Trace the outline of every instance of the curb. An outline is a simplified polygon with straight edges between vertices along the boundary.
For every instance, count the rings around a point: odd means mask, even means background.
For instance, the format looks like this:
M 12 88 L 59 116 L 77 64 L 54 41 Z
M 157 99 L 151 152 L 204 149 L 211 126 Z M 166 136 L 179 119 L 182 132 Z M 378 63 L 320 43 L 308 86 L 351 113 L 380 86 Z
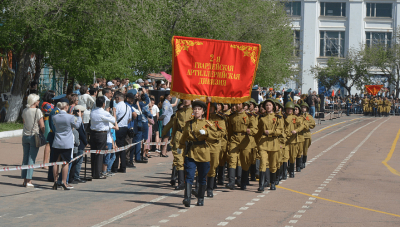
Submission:
M 22 136 L 23 130 L 24 129 L 19 129 L 21 130 L 16 130 L 8 131 L 0 132 L 0 138 L 7 138 L 11 137 Z

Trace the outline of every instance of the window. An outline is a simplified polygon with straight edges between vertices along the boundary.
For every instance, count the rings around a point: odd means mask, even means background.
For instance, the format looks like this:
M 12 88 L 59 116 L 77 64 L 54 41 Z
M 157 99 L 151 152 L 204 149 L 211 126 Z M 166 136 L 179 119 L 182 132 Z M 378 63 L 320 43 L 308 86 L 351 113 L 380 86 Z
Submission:
M 369 17 L 386 17 L 391 18 L 392 16 L 392 4 L 390 3 L 367 3 L 367 9 L 366 16 Z
M 321 9 L 321 16 L 340 16 L 345 17 L 346 15 L 346 3 L 338 3 L 326 2 L 322 2 L 320 3 Z
M 294 31 L 293 32 L 293 46 L 294 44 L 293 56 L 299 57 L 300 55 L 300 31 L 296 30 Z
M 382 45 L 386 47 L 390 47 L 391 45 L 391 43 L 392 33 L 388 32 L 366 32 L 366 42 L 367 46 L 380 45 Z
M 324 31 L 320 31 L 320 56 L 322 57 L 326 57 L 330 56 L 335 57 L 344 57 L 345 36 L 345 32 Z
M 285 2 L 284 5 L 285 10 L 288 16 L 301 16 L 301 2 Z

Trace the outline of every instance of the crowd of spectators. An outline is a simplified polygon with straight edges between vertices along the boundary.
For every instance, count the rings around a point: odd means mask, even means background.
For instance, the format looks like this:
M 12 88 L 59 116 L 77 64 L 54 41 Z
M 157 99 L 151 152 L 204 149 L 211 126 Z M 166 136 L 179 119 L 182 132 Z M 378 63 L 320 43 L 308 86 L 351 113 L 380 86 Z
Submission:
M 162 129 L 169 121 L 176 110 L 179 100 L 169 94 L 170 82 L 161 80 L 157 81 L 140 79 L 134 82 L 127 79 L 118 78 L 108 81 L 99 77 L 95 83 L 88 86 L 76 84 L 72 93 L 56 96 L 54 91 L 49 90 L 44 93 L 41 100 L 37 94 L 31 93 L 28 97 L 28 104 L 22 115 L 24 123 L 23 148 L 24 152 L 23 165 L 34 165 L 39 148 L 36 145 L 34 135 L 42 132 L 46 141 L 43 163 L 62 161 L 70 164 L 64 164 L 61 168 L 43 167 L 48 170 L 48 180 L 54 182 L 53 189 L 61 188 L 67 190 L 72 189 L 74 184 L 87 182 L 81 176 L 83 156 L 70 163 L 73 158 L 81 156 L 85 149 L 98 150 L 111 150 L 131 144 L 136 144 L 121 152 L 102 154 L 91 153 L 90 158 L 91 175 L 93 179 L 105 179 L 119 173 L 126 173 L 126 168 L 136 168 L 135 163 L 147 163 L 150 157 L 168 157 L 167 150 L 170 133 L 161 138 Z M 32 180 L 33 169 L 23 170 L 21 175 L 24 180 L 23 187 L 33 187 Z M 149 94 L 149 90 L 160 90 L 165 91 L 163 96 L 157 98 Z M 159 144 L 152 146 L 146 143 L 157 142 Z M 152 156 L 150 152 L 154 152 Z

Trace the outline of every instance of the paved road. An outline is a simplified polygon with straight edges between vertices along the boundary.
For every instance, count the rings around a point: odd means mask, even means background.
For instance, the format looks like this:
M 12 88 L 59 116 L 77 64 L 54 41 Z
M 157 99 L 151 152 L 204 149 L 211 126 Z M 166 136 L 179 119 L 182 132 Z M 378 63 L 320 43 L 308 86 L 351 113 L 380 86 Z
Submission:
M 400 130 L 399 117 L 376 118 L 354 115 L 330 121 L 326 121 L 316 127 L 312 137 L 313 143 L 309 151 L 307 167 L 294 178 L 281 182 L 276 191 L 257 192 L 258 182 L 252 182 L 246 191 L 236 190 L 232 191 L 221 188 L 215 189 L 214 198 L 205 200 L 205 206 L 186 208 L 182 205 L 183 191 L 175 191 L 168 185 L 171 168 L 172 157 L 167 158 L 153 157 L 148 164 L 138 164 L 138 168 L 128 170 L 127 174 L 119 174 L 105 180 L 95 180 L 89 183 L 77 185 L 72 191 L 49 190 L 52 184 L 45 179 L 46 175 L 43 169 L 35 169 L 33 183 L 38 186 L 34 189 L 23 189 L 19 171 L 0 172 L 0 226 L 161 226 L 291 226 L 295 227 L 306 226 L 400 226 L 400 196 L 398 192 L 400 181 L 400 145 L 395 146 Z M 0 140 L 0 166 L 20 165 L 22 156 L 21 137 Z M 44 149 L 41 149 L 36 162 L 41 163 Z M 197 202 L 193 197 L 192 204 Z

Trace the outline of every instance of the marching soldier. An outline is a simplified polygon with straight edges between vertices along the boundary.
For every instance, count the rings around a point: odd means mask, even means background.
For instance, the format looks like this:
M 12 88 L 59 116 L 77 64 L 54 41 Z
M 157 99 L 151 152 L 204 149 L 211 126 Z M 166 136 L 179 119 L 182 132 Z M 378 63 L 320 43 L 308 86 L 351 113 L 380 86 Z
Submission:
M 362 102 L 363 106 L 363 109 L 364 115 L 368 115 L 370 111 L 369 108 L 369 100 L 366 94 L 365 97 Z
M 173 133 L 175 133 L 175 141 L 179 142 L 182 135 L 182 130 L 184 127 L 187 121 L 193 118 L 192 114 L 193 112 L 191 105 L 191 101 L 189 100 L 183 100 L 183 108 L 176 113 L 176 124 L 174 128 L 173 129 Z M 182 190 L 184 187 L 184 158 L 182 155 L 183 151 L 181 149 L 177 149 L 177 151 L 176 156 L 174 153 L 174 161 L 176 164 L 176 169 L 178 173 L 178 186 L 175 188 L 178 190 Z
M 237 112 L 233 114 L 229 117 L 228 124 L 229 151 L 229 183 L 225 186 L 233 191 L 235 183 L 235 169 L 237 164 L 237 160 L 239 156 L 242 168 L 242 181 L 240 185 L 242 190 L 246 189 L 246 186 L 248 178 L 248 172 L 250 165 L 250 155 L 253 144 L 251 144 L 251 137 L 257 133 L 257 129 L 254 125 L 254 121 L 251 116 L 244 112 L 244 103 L 234 105 Z
M 221 142 L 221 150 L 219 159 L 218 174 L 218 185 L 223 185 L 223 183 L 225 180 L 225 165 L 228 160 L 228 137 L 227 133 L 226 133 Z M 224 104 L 223 106 L 223 110 L 219 111 L 219 114 L 224 116 L 225 118 L 225 126 L 227 129 L 228 120 L 230 113 L 231 115 L 230 104 Z
M 372 114 L 376 117 L 377 116 L 378 108 L 378 101 L 375 96 L 373 97 L 372 97 L 369 103 L 372 108 L 373 112 Z
M 210 110 L 209 121 L 213 122 L 215 126 L 220 133 L 220 138 L 217 140 L 213 141 L 209 141 L 208 143 L 210 147 L 210 153 L 211 157 L 210 162 L 210 169 L 207 175 L 207 197 L 213 197 L 213 195 L 214 183 L 216 174 L 216 170 L 219 164 L 219 160 L 221 149 L 221 145 L 226 146 L 226 135 L 225 116 L 215 111 L 217 105 L 221 106 L 221 104 L 217 104 L 213 105 L 213 103 L 210 108 Z M 225 143 L 222 142 L 225 141 Z
M 309 148 L 311 144 L 311 134 L 310 129 L 312 129 L 314 128 L 316 124 L 314 118 L 309 113 L 309 107 L 307 103 L 303 103 L 301 106 L 302 111 L 304 119 L 305 124 L 304 135 L 304 146 L 303 151 L 302 168 L 305 168 L 307 160 L 308 147 Z
M 257 164 L 257 160 L 258 152 L 256 146 L 256 144 L 254 144 L 254 148 L 252 149 L 251 156 L 251 164 L 250 169 L 251 181 L 256 181 Z M 254 119 L 254 123 L 257 124 L 258 122 L 258 114 L 255 110 L 255 108 L 257 105 L 256 101 L 252 98 L 251 97 L 249 108 L 249 112 L 252 114 Z
M 384 100 L 384 110 L 385 116 L 386 116 L 388 117 L 390 113 L 391 107 L 391 101 L 387 99 L 389 98 L 385 97 Z
M 304 119 L 301 115 L 301 107 L 297 104 L 295 104 L 295 108 L 294 113 L 297 117 L 298 122 L 299 120 L 300 125 L 304 126 L 304 128 L 303 130 L 299 130 L 297 134 L 298 139 L 297 148 L 296 167 L 296 172 L 301 172 L 302 166 L 303 151 L 304 145 L 304 129 L 306 129 L 306 125 L 304 125 Z
M 287 150 L 286 148 L 286 141 L 285 128 L 285 124 L 283 124 L 284 129 L 279 137 L 279 141 L 281 144 L 279 155 L 278 169 L 279 173 L 279 180 L 287 179 L 287 165 L 289 158 L 288 148 Z M 280 115 L 283 121 L 283 123 L 286 116 L 283 112 L 283 106 L 279 99 L 275 99 L 276 107 L 276 115 Z M 279 183 L 279 181 L 278 180 L 278 185 Z
M 297 133 L 298 132 L 302 131 L 304 129 L 304 125 L 300 124 L 300 123 L 296 116 L 294 114 L 293 115 L 295 106 L 293 102 L 287 102 L 285 105 L 285 109 L 287 117 L 286 116 L 285 123 L 286 127 L 285 128 L 285 133 L 287 137 L 287 142 L 289 153 L 290 166 L 289 167 L 289 176 L 290 178 L 294 178 L 294 164 L 296 160 L 297 156 L 297 143 L 301 141 L 300 140 Z
M 204 119 L 207 107 L 205 103 L 201 101 L 194 101 L 192 104 L 194 118 L 187 121 L 183 129 L 182 136 L 179 143 L 181 149 L 185 149 L 184 158 L 184 167 L 186 174 L 186 180 L 183 204 L 187 207 L 190 207 L 191 199 L 191 191 L 195 173 L 197 167 L 199 184 L 198 195 L 198 199 L 197 206 L 204 206 L 204 196 L 206 188 L 206 177 L 210 167 L 210 150 L 207 142 L 213 142 L 216 140 L 220 139 L 220 133 L 213 123 Z
M 270 179 L 271 185 L 270 190 L 276 190 L 275 185 L 276 181 L 279 181 L 279 175 L 277 178 L 277 170 L 279 150 L 281 145 L 279 141 L 279 136 L 282 134 L 284 121 L 275 114 L 275 104 L 274 100 L 269 98 L 264 103 L 264 107 L 268 113 L 265 116 L 260 118 L 258 124 L 258 131 L 255 137 L 258 148 L 261 158 L 261 165 L 259 187 L 258 191 L 264 191 L 265 175 L 266 166 L 265 162 L 268 158 L 270 173 Z

